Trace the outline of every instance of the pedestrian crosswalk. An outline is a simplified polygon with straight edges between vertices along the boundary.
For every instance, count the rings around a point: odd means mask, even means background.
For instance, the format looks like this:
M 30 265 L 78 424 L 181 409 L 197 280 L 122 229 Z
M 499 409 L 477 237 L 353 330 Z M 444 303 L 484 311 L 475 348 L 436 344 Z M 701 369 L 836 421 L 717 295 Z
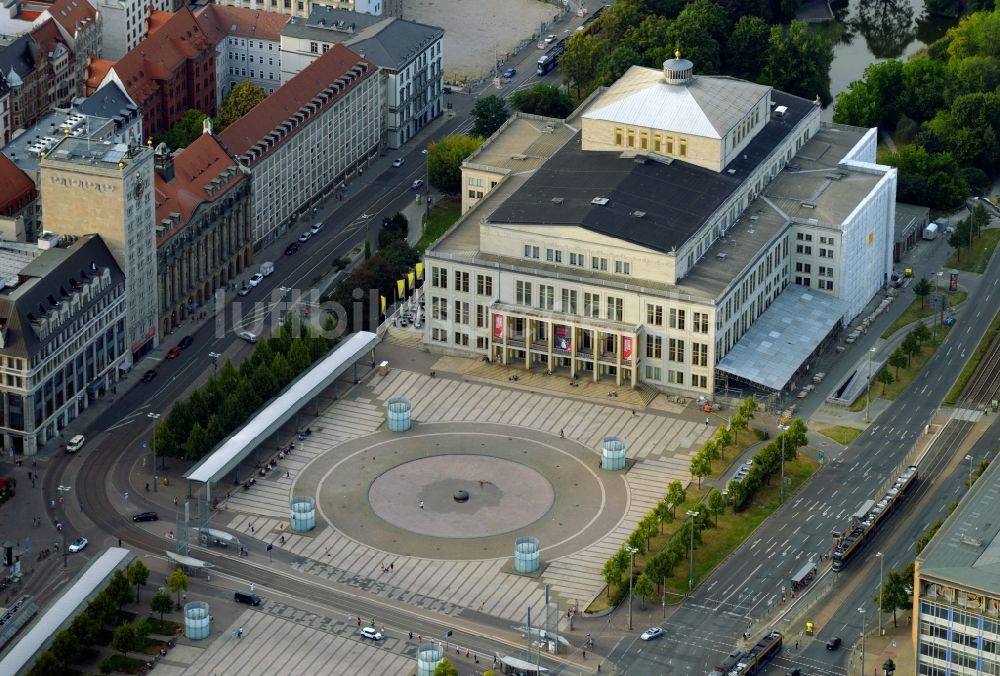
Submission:
M 573 605 L 584 607 L 605 587 L 600 572 L 606 560 L 622 545 L 639 521 L 664 498 L 668 482 L 675 479 L 688 482 L 690 458 L 714 429 L 697 422 L 647 410 L 638 411 L 588 400 L 507 388 L 477 381 L 462 381 L 396 369 L 374 378 L 356 399 L 338 400 L 312 424 L 312 434 L 266 478 L 260 478 L 252 491 L 231 494 L 227 506 L 233 513 L 226 527 L 283 548 L 298 557 L 301 572 L 447 615 L 472 609 L 515 622 L 523 622 L 529 606 L 536 618 L 543 607 L 542 586 L 547 583 L 563 608 Z M 415 423 L 479 422 L 528 428 L 575 440 L 599 453 L 604 436 L 623 437 L 634 463 L 624 477 L 629 498 L 624 512 L 605 537 L 581 550 L 549 561 L 542 555 L 545 568 L 539 577 L 510 574 L 510 558 L 461 561 L 404 556 L 382 551 L 355 540 L 328 526 L 304 535 L 288 531 L 290 489 L 297 473 L 322 452 L 335 451 L 337 444 L 376 432 L 384 419 L 384 402 L 399 395 L 411 400 Z

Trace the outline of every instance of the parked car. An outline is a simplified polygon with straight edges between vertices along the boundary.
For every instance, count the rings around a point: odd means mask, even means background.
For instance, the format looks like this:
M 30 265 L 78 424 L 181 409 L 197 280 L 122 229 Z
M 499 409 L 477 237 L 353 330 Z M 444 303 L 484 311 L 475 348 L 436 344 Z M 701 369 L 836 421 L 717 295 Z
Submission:
M 250 287 L 255 287 L 263 281 L 264 277 L 261 273 L 256 273 L 250 277 L 249 282 Z
M 248 331 L 241 331 L 238 333 L 238 337 L 250 343 L 256 343 L 258 340 L 258 335 L 252 332 Z
M 514 77 L 517 72 L 515 68 L 509 68 L 502 72 L 502 77 L 506 79 L 510 79 Z
M 832 651 L 838 649 L 842 643 L 842 639 L 839 637 L 834 637 L 829 640 L 826 644 L 826 649 Z
M 178 345 L 182 350 L 190 347 L 193 342 L 193 337 L 189 335 L 181 339 Z
M 234 601 L 253 606 L 257 606 L 261 605 L 262 599 L 257 595 L 251 592 L 241 591 L 236 591 L 234 594 Z
M 422 179 L 415 179 L 411 184 L 411 189 L 413 190 L 417 190 L 423 186 L 424 182 Z
M 168 359 L 174 359 L 180 356 L 182 352 L 181 346 L 174 346 L 166 353 L 165 358 Z
M 404 158 L 397 158 L 392 162 L 392 166 L 396 168 L 401 167 L 404 163 L 405 162 Z
M 85 441 L 85 437 L 82 435 L 74 435 L 66 445 L 66 453 L 72 453 L 76 452 L 81 449 Z
M 82 551 L 88 544 L 88 540 L 81 537 L 72 542 L 68 548 L 69 553 L 76 553 Z
M 148 382 L 152 381 L 156 377 L 157 373 L 155 370 L 147 370 L 143 375 L 141 379 L 142 382 Z
M 797 668 L 796 668 L 787 672 L 786 676 L 801 676 L 801 669 Z
M 557 40 L 557 36 L 553 34 L 548 34 L 544 39 L 544 45 L 548 45 Z
M 311 230 L 308 230 L 302 233 L 301 233 L 297 240 L 301 243 L 305 243 L 313 236 Z
M 310 228 L 310 232 L 315 235 L 322 231 L 325 225 L 323 222 L 318 222 L 313 224 Z
M 140 513 L 133 516 L 132 518 L 134 522 L 150 522 L 158 520 L 158 516 L 156 512 L 148 511 L 146 512 Z
M 660 637 L 664 635 L 664 630 L 659 627 L 654 627 L 648 629 L 641 634 L 640 639 L 644 641 L 652 640 Z
M 247 296 L 250 292 L 252 288 L 251 286 L 244 286 L 239 289 L 238 294 L 238 295 L 242 297 Z
M 364 627 L 360 633 L 362 637 L 378 641 L 383 639 L 383 635 L 373 627 Z
M 299 250 L 300 246 L 298 242 L 293 242 L 287 246 L 284 252 L 286 255 L 291 255 Z

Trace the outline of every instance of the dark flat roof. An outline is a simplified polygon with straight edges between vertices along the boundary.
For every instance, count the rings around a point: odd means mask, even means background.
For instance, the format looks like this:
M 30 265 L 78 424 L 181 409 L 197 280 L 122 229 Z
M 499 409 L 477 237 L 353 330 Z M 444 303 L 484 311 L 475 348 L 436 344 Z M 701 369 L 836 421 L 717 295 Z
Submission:
M 642 162 L 617 152 L 582 151 L 578 134 L 528 179 L 523 187 L 502 203 L 488 218 L 489 222 L 534 225 L 577 225 L 594 232 L 663 252 L 679 248 L 697 231 L 724 200 L 740 187 L 749 175 L 810 111 L 814 103 L 777 91 L 772 91 L 772 102 L 788 109 L 783 118 L 772 117 L 739 157 L 719 173 L 680 161 L 668 164 L 652 159 Z M 594 198 L 608 198 L 604 206 L 591 203 Z M 643 212 L 643 217 L 633 216 L 633 212 Z

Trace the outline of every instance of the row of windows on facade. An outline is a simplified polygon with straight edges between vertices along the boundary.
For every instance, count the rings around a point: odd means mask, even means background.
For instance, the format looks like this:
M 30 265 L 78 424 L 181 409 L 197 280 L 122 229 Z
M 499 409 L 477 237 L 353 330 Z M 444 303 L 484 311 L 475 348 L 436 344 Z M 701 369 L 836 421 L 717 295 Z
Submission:
M 952 664 L 951 672 L 955 674 L 955 666 L 966 669 L 975 674 L 1000 674 L 1000 661 L 990 658 L 995 655 L 984 650 L 981 655 L 975 652 L 970 654 L 954 648 L 954 644 L 950 649 L 944 645 L 938 645 L 925 641 L 921 641 L 920 646 L 921 662 L 926 661 L 922 658 L 928 658 L 942 661 L 946 664 Z M 976 668 L 981 659 L 981 669 Z M 950 652 L 950 662 L 947 660 Z
M 263 71 L 257 71 L 254 69 L 249 69 L 249 78 L 257 78 L 259 73 L 259 79 L 280 80 L 280 77 L 275 77 L 274 71 L 266 73 Z M 248 71 L 246 68 L 236 68 L 230 65 L 229 70 L 229 74 L 232 76 L 240 76 L 247 77 Z M 230 85 L 235 87 L 235 84 Z M 273 88 L 271 91 L 273 94 Z
M 752 113 L 745 117 L 738 127 L 734 130 L 730 136 L 730 144 L 733 149 L 749 134 L 751 130 L 757 126 L 760 116 L 760 108 L 755 108 Z
M 605 272 L 609 271 L 609 258 L 591 255 L 590 260 L 590 268 L 596 271 Z M 547 262 L 563 264 L 564 258 L 563 251 L 558 249 L 546 248 L 545 258 Z M 569 252 L 567 259 L 570 266 L 577 267 L 584 267 L 588 256 L 581 253 Z M 631 262 L 617 259 L 614 261 L 614 270 L 616 274 L 631 275 Z M 524 244 L 524 258 L 540 260 L 540 247 L 534 245 Z
M 950 641 L 973 651 L 977 650 L 981 639 L 984 652 L 995 653 L 998 646 L 996 624 L 991 622 L 993 631 L 984 626 L 982 637 L 978 631 L 978 627 L 971 627 L 972 632 L 964 633 L 961 626 L 949 626 L 945 624 L 939 624 L 923 620 L 920 624 L 920 632 L 923 637 L 927 637 L 933 642 Z
M 230 90 L 236 86 L 238 84 L 234 81 L 230 81 Z M 273 95 L 274 91 L 274 89 L 272 88 L 268 88 L 268 95 Z
M 232 61 L 248 61 L 246 53 L 241 54 L 229 52 L 229 59 Z M 274 66 L 274 57 L 267 57 L 268 65 Z M 258 57 L 258 64 L 264 64 L 264 57 L 260 54 Z M 254 60 L 252 53 L 249 58 L 249 62 L 253 64 Z M 280 66 L 280 56 L 279 58 L 279 68 Z
M 688 141 L 686 137 L 682 137 L 654 132 L 653 139 L 652 151 L 661 154 L 687 157 L 687 147 Z M 638 148 L 645 151 L 650 149 L 649 140 L 649 131 L 640 131 L 630 128 L 616 127 L 614 133 L 614 145 L 619 147 Z M 635 144 L 638 137 L 638 146 Z
M 248 40 L 241 38 L 230 36 L 227 39 L 227 43 L 231 46 L 237 46 L 253 48 L 254 46 L 254 40 Z M 262 41 L 258 41 L 257 45 L 259 49 L 264 49 L 266 43 L 268 51 L 273 51 L 275 42 L 270 41 L 266 42 Z M 230 53 L 230 58 L 233 58 L 233 52 Z
M 821 290 L 830 291 L 834 291 L 834 284 L 832 280 L 818 279 L 816 286 Z M 812 284 L 812 278 L 803 276 L 795 275 L 795 282 L 796 284 L 804 287 L 811 288 Z
M 51 372 L 55 365 L 62 363 L 68 354 L 75 352 L 84 343 L 99 332 L 98 325 L 91 316 L 91 322 L 86 328 L 73 333 L 73 339 L 69 341 L 68 337 L 63 337 L 59 340 L 50 341 L 38 356 L 33 359 L 32 363 L 36 370 L 28 374 L 29 379 L 44 378 Z M 107 297 L 101 300 L 94 309 L 103 314 L 105 310 L 114 302 L 115 305 L 108 314 L 117 314 L 125 311 L 121 299 L 114 299 Z

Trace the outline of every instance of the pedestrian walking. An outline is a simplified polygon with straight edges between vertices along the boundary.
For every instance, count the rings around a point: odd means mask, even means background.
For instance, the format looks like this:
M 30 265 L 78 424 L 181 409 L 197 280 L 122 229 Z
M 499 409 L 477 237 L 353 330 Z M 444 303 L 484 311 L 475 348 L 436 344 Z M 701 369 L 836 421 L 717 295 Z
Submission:
M 357 626 L 361 627 L 361 620 L 360 616 L 358 616 L 357 621 Z
M 709 419 L 707 416 L 705 420 L 705 425 L 708 426 L 709 424 Z
M 411 630 L 409 633 L 409 639 L 412 640 L 413 638 L 413 634 Z
M 238 631 L 238 637 L 241 638 L 242 638 L 244 634 L 244 630 L 243 627 L 240 627 Z
M 179 498 L 175 497 L 173 499 L 173 503 L 176 507 L 178 504 L 178 499 Z
M 250 585 L 250 589 L 251 593 L 254 592 L 254 583 L 251 582 Z
M 424 501 L 421 500 L 419 503 L 419 507 L 420 509 L 424 509 Z
M 394 563 L 391 562 L 389 566 L 390 573 L 391 572 L 392 572 L 394 568 Z
M 560 432 L 560 438 L 564 438 L 564 429 L 561 429 Z

